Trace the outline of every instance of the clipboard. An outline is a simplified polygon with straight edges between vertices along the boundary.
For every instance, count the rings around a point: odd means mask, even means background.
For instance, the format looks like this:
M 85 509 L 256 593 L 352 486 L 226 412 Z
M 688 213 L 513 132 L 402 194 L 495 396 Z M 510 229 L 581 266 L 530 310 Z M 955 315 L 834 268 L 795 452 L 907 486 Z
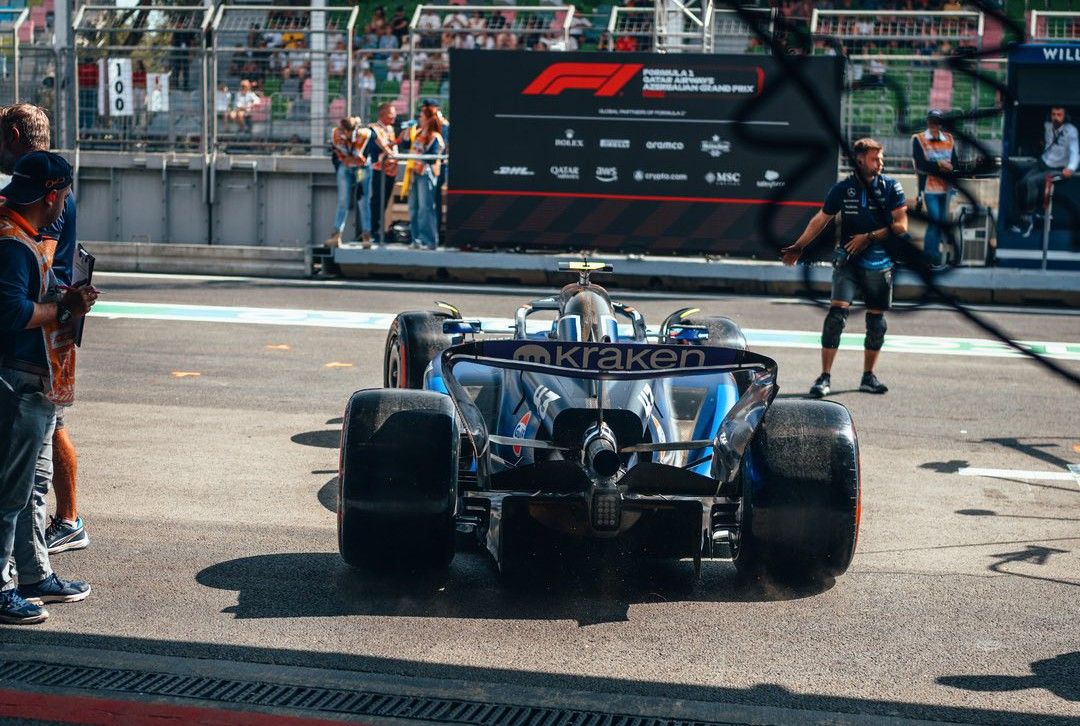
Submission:
M 73 262 L 72 279 L 73 288 L 91 284 L 95 261 L 95 257 L 84 248 L 82 244 L 78 243 Z M 73 338 L 76 346 L 81 346 L 82 337 L 86 316 L 81 316 L 74 321 Z

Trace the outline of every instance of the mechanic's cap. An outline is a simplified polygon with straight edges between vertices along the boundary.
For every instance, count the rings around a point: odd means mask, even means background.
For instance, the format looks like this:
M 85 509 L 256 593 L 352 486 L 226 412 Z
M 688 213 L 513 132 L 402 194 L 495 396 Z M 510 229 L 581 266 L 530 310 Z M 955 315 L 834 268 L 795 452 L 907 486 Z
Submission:
M 936 120 L 940 122 L 944 120 L 945 116 L 944 112 L 941 109 L 933 108 L 928 110 L 926 118 L 929 120 Z
M 15 164 L 11 182 L 0 191 L 0 195 L 17 204 L 30 204 L 42 199 L 49 191 L 62 191 L 73 183 L 72 167 L 61 155 L 45 151 L 35 151 L 21 157 Z

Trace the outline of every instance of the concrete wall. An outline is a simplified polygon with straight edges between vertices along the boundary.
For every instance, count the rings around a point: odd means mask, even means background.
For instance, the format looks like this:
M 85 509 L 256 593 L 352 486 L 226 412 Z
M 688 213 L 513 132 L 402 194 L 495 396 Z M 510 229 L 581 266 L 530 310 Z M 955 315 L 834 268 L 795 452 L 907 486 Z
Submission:
M 84 240 L 155 243 L 231 245 L 302 248 L 321 244 L 331 230 L 336 206 L 336 184 L 330 157 L 256 156 L 221 155 L 207 158 L 197 154 L 85 152 L 66 154 L 76 167 L 79 204 L 79 237 Z M 965 183 L 982 204 L 996 206 L 998 179 L 985 179 Z M 897 175 L 911 201 L 918 191 L 915 175 Z M 404 204 L 391 211 L 391 219 L 405 217 Z M 922 237 L 922 224 L 913 220 L 912 230 L 917 239 Z M 345 230 L 351 234 L 354 222 L 350 219 Z M 965 201 L 957 194 L 954 205 Z

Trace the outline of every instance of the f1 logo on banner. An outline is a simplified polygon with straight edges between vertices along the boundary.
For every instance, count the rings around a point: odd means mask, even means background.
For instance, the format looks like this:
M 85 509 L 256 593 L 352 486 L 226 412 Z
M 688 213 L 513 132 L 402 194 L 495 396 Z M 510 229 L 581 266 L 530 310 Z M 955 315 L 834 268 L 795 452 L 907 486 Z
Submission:
M 550 65 L 543 71 L 522 91 L 523 95 L 560 95 L 563 91 L 571 89 L 594 90 L 597 97 L 612 97 L 642 68 L 644 64 L 590 63 L 561 62 Z

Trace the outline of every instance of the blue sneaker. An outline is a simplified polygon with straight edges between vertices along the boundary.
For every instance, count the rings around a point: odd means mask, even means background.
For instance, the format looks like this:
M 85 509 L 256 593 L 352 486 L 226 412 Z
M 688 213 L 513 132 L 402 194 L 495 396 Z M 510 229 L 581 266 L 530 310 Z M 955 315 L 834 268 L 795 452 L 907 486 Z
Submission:
M 62 580 L 54 573 L 41 582 L 19 586 L 18 591 L 20 596 L 33 604 L 40 605 L 46 603 L 71 603 L 83 600 L 89 595 L 91 588 L 88 583 L 74 580 L 68 581 Z
M 22 597 L 16 589 L 0 592 L 0 623 L 13 624 L 34 624 L 41 623 L 49 617 L 48 611 L 40 605 L 31 603 Z
M 45 538 L 49 554 L 54 554 L 70 550 L 75 550 L 87 547 L 89 542 L 81 517 L 76 520 L 75 524 L 71 525 L 56 517 L 50 517 L 51 521 L 45 532 Z

